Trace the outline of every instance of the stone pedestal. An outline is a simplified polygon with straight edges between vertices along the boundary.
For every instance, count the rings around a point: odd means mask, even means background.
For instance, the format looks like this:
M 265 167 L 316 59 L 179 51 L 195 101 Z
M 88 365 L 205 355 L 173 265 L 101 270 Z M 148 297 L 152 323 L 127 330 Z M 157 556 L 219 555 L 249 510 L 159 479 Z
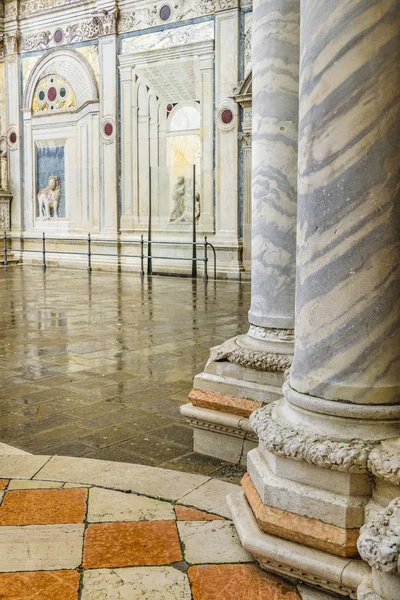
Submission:
M 283 398 L 254 412 L 249 420 L 259 438 L 259 449 L 250 453 L 243 488 L 263 539 L 272 535 L 278 549 L 289 541 L 327 553 L 333 562 L 338 557 L 347 558 L 350 565 L 358 565 L 356 540 L 373 502 L 379 502 L 373 490 L 379 488 L 381 497 L 392 491 L 376 479 L 370 487 L 371 475 L 389 463 L 397 480 L 400 464 L 389 440 L 384 447 L 389 459 L 384 464 L 373 457 L 382 452 L 381 441 L 397 438 L 400 433 L 400 271 L 398 257 L 400 238 L 399 188 L 400 178 L 400 100 L 399 96 L 400 18 L 397 2 L 384 0 L 357 9 L 343 0 L 338 2 L 301 0 L 301 33 L 299 155 L 295 352 Z M 339 593 L 353 597 L 372 580 L 371 593 L 388 600 L 400 597 L 395 578 L 384 576 L 374 570 Z M 240 522 L 238 500 L 232 502 L 235 523 L 244 542 L 247 538 Z M 309 583 L 315 566 L 310 561 L 300 578 Z M 331 591 L 330 576 L 315 580 L 315 584 Z M 294 559 L 287 555 L 281 562 L 289 571 Z M 254 552 L 263 567 L 263 551 Z M 394 535 L 400 543 L 400 529 Z
M 252 84 L 253 103 L 252 158 L 252 253 L 251 258 L 252 298 L 249 316 L 250 329 L 247 335 L 238 336 L 211 350 L 210 358 L 203 372 L 194 379 L 194 390 L 208 393 L 208 414 L 194 401 L 182 408 L 182 413 L 189 416 L 194 429 L 195 449 L 200 452 L 235 462 L 244 460 L 250 442 L 254 443 L 254 436 L 249 440 L 249 425 L 240 418 L 244 399 L 263 404 L 276 400 L 280 397 L 285 371 L 291 366 L 293 350 L 296 226 L 298 92 L 299 38 L 299 4 L 293 0 L 275 3 L 268 0 L 257 0 L 253 6 L 253 61 Z M 229 421 L 232 422 L 232 412 L 237 418 L 237 424 L 224 433 L 220 425 L 227 426 L 227 413 L 220 401 L 221 394 L 229 397 Z

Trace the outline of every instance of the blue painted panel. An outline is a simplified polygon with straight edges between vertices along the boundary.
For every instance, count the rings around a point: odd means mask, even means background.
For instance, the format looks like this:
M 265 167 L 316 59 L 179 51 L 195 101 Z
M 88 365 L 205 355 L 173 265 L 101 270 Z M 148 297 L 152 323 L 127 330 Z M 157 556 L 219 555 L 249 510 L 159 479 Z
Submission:
M 55 146 L 49 147 L 37 148 L 37 192 L 42 189 L 48 187 L 48 181 L 50 176 L 56 176 L 60 178 L 61 190 L 59 209 L 59 217 L 66 217 L 65 198 L 65 159 L 64 146 Z

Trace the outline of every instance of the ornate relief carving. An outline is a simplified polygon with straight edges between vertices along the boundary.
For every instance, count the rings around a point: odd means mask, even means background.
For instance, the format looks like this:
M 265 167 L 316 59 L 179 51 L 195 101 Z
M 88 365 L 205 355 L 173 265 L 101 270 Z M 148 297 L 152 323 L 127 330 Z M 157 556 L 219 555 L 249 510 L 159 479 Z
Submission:
M 303 461 L 319 467 L 352 473 L 366 473 L 368 456 L 373 447 L 372 443 L 368 444 L 361 440 L 353 440 L 349 442 L 327 438 L 302 429 L 295 428 L 277 420 L 274 414 L 276 402 L 254 411 L 250 418 L 250 423 L 267 450 L 276 455 L 298 461 Z
M 35 13 L 51 9 L 55 9 L 59 7 L 63 7 L 81 2 L 81 0 L 25 0 L 20 3 L 20 16 L 25 16 L 32 13 Z
M 15 0 L 13 1 L 5 2 L 4 11 L 4 15 L 6 20 L 9 20 L 16 19 L 18 15 L 18 2 Z
M 66 26 L 65 32 L 57 26 L 56 31 L 62 32 L 62 38 L 61 42 L 57 42 L 54 38 L 54 32 L 46 31 L 28 34 L 22 36 L 21 50 L 25 52 L 44 49 L 65 44 L 81 42 L 96 39 L 104 35 L 116 34 L 117 28 L 117 20 L 118 14 L 116 10 L 110 11 L 104 10 L 89 20 Z
M 11 195 L 5 195 L 3 190 L 0 194 L 0 231 L 6 231 L 11 229 L 11 206 L 10 208 L 11 200 Z
M 48 221 L 51 217 L 51 209 L 53 209 L 53 217 L 56 218 L 58 217 L 58 210 L 61 193 L 61 187 L 60 178 L 56 176 L 50 176 L 48 180 L 48 186 L 40 190 L 38 194 L 39 215 L 44 217 Z
M 238 0 L 186 0 L 183 2 L 175 2 L 171 5 L 172 11 L 171 21 L 181 21 L 187 19 L 211 15 L 217 12 L 238 7 Z M 148 7 L 143 7 L 133 11 L 128 11 L 121 14 L 118 29 L 119 33 L 124 33 L 135 30 L 149 28 L 163 23 L 159 13 L 160 4 L 158 3 Z
M 369 523 L 362 526 L 360 532 L 360 536 L 357 544 L 360 555 L 370 566 L 380 571 L 387 573 L 400 573 L 400 497 L 392 501 L 387 508 L 380 512 L 378 516 Z
M 394 446 L 382 445 L 375 447 L 369 456 L 368 463 L 368 468 L 372 474 L 379 478 L 385 479 L 396 485 L 400 485 L 400 448 L 396 448 Z
M 236 343 L 240 336 L 234 338 L 229 340 L 219 346 L 210 349 L 210 358 L 207 364 L 224 360 L 244 367 L 261 371 L 278 372 L 285 372 L 291 366 L 293 355 L 271 353 L 255 350 L 251 348 L 242 346 Z
M 238 135 L 238 139 L 240 140 L 245 148 L 251 148 L 252 146 L 252 134 L 249 132 L 240 132 Z
M 284 329 L 268 328 L 252 325 L 251 324 L 247 335 L 253 338 L 265 341 L 288 342 L 294 342 L 294 329 Z

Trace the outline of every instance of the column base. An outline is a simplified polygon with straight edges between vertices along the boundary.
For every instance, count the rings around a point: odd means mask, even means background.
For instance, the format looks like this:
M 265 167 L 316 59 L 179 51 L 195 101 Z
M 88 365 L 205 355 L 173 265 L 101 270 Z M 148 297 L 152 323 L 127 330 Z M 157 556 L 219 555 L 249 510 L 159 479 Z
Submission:
M 190 403 L 181 407 L 180 411 L 182 415 L 188 418 L 190 424 L 194 430 L 194 450 L 195 452 L 236 464 L 246 465 L 247 457 L 247 453 L 257 446 L 257 438 L 250 426 L 248 417 L 231 414 L 225 412 L 199 407 Z
M 262 329 L 251 326 L 248 335 L 234 337 L 220 346 L 211 349 L 210 358 L 203 372 L 194 378 L 194 389 L 189 396 L 192 404 L 181 407 L 181 413 L 189 418 L 194 430 L 195 450 L 200 453 L 237 463 L 246 464 L 246 453 L 257 445 L 257 439 L 248 423 L 248 418 L 253 411 L 265 404 L 276 401 L 281 397 L 285 371 L 291 363 L 293 346 L 291 332 Z M 263 338 L 252 337 L 261 333 Z
M 295 578 L 312 587 L 330 593 L 334 593 L 346 598 L 357 599 L 357 589 L 362 582 L 372 574 L 368 565 L 356 559 L 338 557 L 323 551 L 308 547 L 292 541 L 285 540 L 263 532 L 260 528 L 246 499 L 244 492 L 238 491 L 228 496 L 227 500 L 231 515 L 243 547 L 255 557 L 262 568 L 268 571 L 291 578 Z
M 264 504 L 248 474 L 242 479 L 242 486 L 249 504 L 260 528 L 266 533 L 311 547 L 337 556 L 354 558 L 358 556 L 357 543 L 359 529 L 347 529 L 325 523 L 320 520 L 302 516 L 298 514 Z

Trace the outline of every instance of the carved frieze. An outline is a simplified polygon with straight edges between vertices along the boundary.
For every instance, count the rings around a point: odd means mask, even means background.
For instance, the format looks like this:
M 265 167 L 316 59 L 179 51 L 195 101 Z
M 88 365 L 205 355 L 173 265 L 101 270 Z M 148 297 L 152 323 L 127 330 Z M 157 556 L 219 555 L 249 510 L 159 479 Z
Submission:
M 117 28 L 117 19 L 118 15 L 116 10 L 110 11 L 105 10 L 90 19 L 66 26 L 65 30 L 58 27 L 51 31 L 48 30 L 37 33 L 26 34 L 22 36 L 21 45 L 22 52 L 28 52 L 45 49 L 66 44 L 76 43 L 86 41 L 94 40 L 104 35 L 116 34 Z
M 217 12 L 227 10 L 238 7 L 238 0 L 183 0 L 177 1 L 170 5 L 172 10 L 170 20 L 175 22 L 203 16 L 211 15 Z M 153 5 L 139 8 L 137 10 L 124 12 L 121 15 L 118 28 L 119 33 L 123 33 L 152 27 L 163 23 L 160 12 L 162 3 L 158 2 Z

